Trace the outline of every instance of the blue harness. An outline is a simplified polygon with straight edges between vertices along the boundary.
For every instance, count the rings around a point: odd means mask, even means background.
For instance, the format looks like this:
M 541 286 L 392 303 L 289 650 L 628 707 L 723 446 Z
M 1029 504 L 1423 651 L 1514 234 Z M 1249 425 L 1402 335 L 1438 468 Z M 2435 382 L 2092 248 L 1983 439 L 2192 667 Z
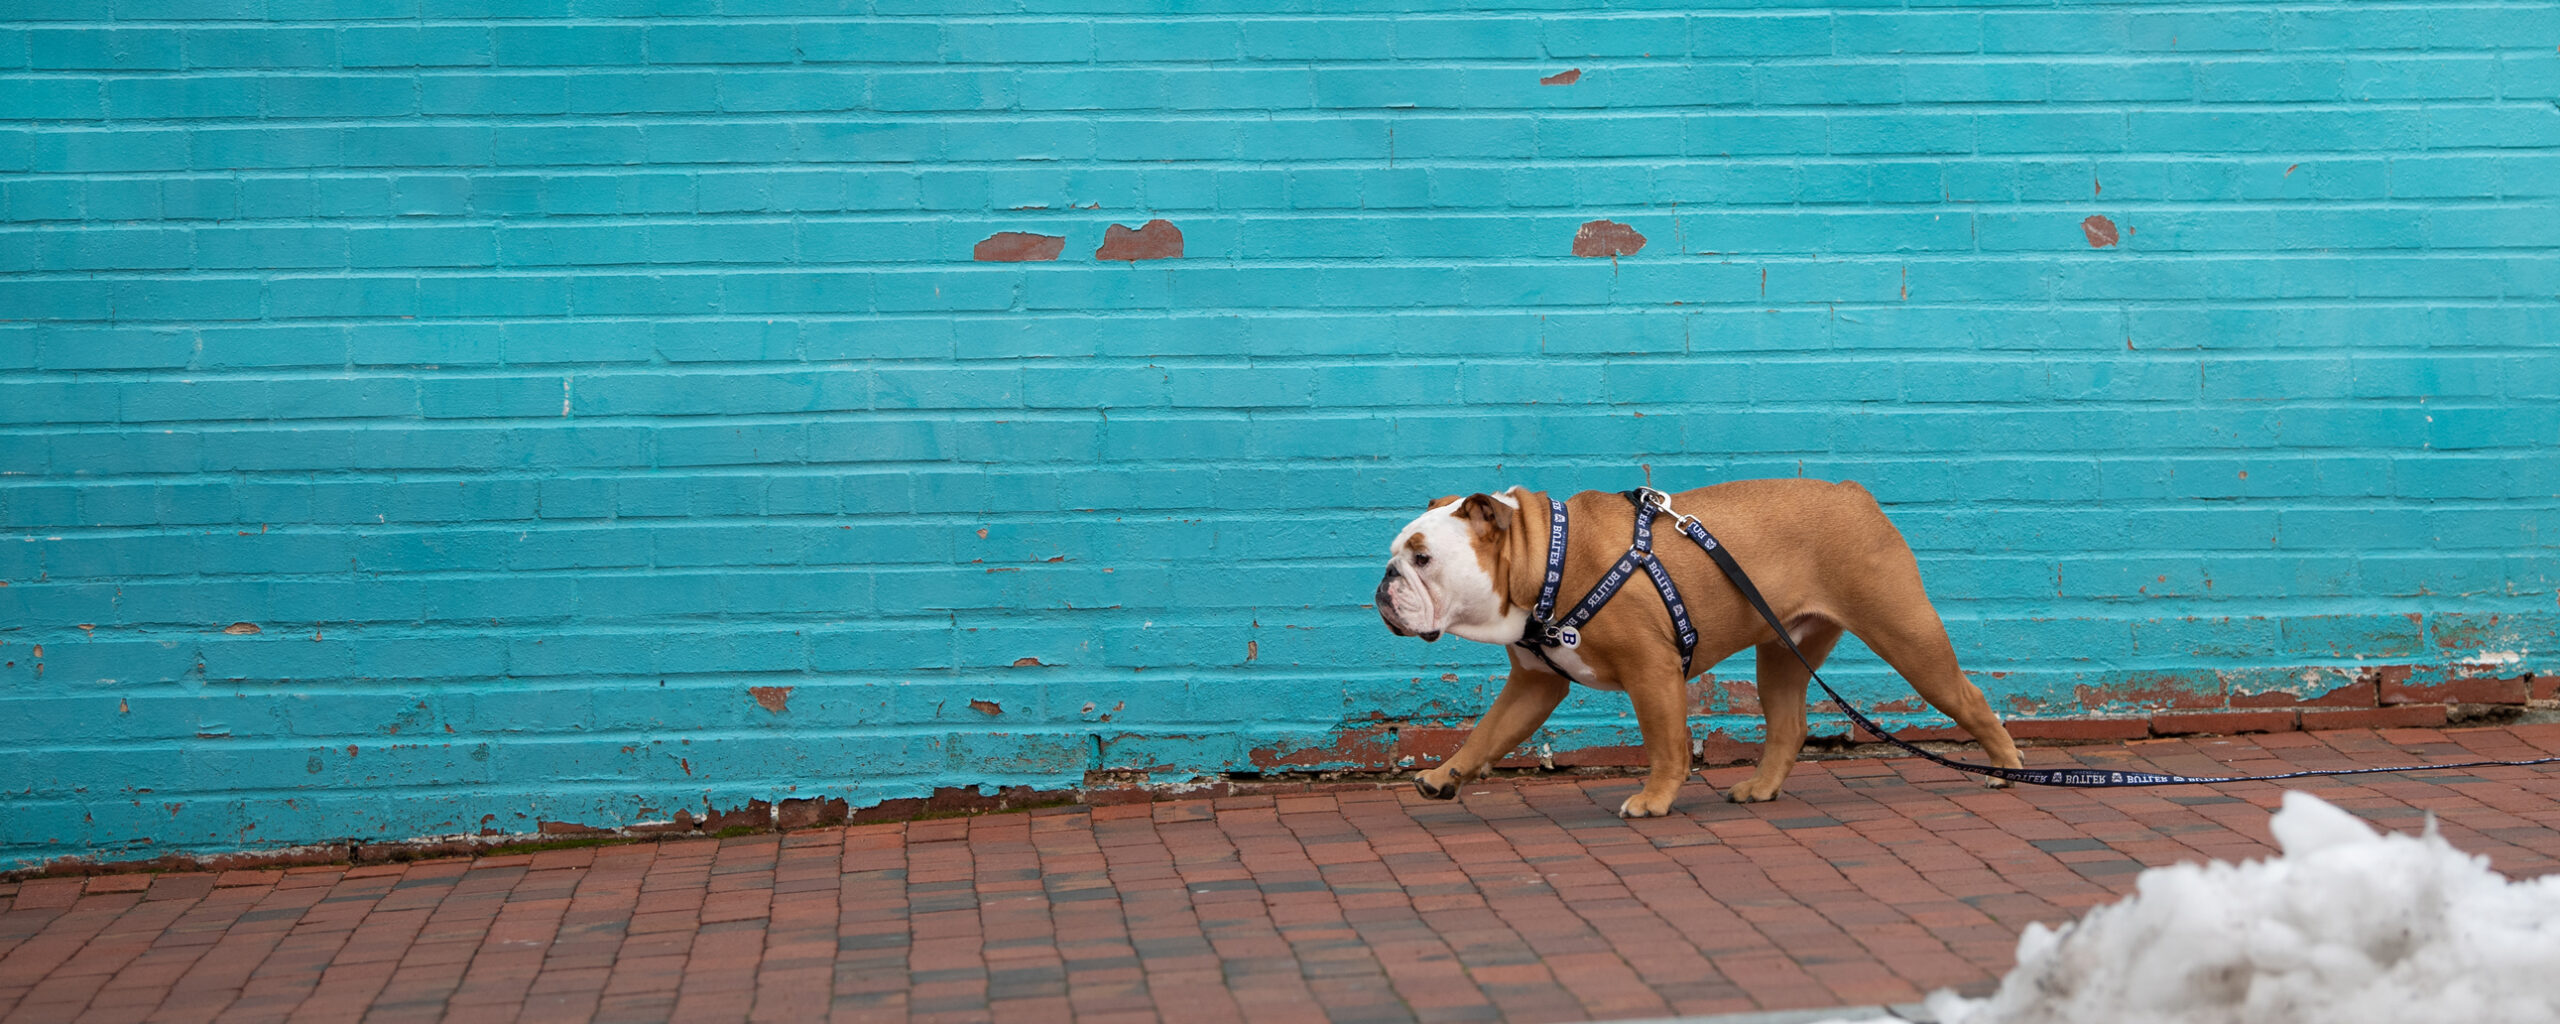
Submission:
M 1646 487 L 1621 493 L 1637 507 L 1632 546 L 1561 620 L 1553 618 L 1559 591 L 1569 529 L 1565 505 L 1550 496 L 1550 532 L 1545 573 L 1538 600 L 1519 643 L 1565 678 L 1572 678 L 1546 653 L 1550 647 L 1578 648 L 1580 628 L 1596 615 L 1641 568 L 1659 590 L 1672 619 L 1686 679 L 1689 675 L 1698 637 L 1676 585 L 1652 548 L 1654 518 L 1670 508 L 1668 495 Z M 1676 528 L 1709 551 L 1717 549 L 1718 543 L 1695 518 L 1674 512 Z

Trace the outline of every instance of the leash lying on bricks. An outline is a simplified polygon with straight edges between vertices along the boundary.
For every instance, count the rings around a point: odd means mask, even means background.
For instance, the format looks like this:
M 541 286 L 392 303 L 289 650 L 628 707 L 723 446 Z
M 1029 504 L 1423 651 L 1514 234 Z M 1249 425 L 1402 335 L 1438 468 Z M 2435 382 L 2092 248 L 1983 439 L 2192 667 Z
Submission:
M 1738 563 L 1696 518 L 1673 511 L 1660 493 L 1646 489 L 1629 494 L 1641 504 L 1651 504 L 1673 517 L 1677 529 L 1703 549 L 1752 607 L 1771 625 L 1786 648 L 1807 668 L 1810 677 L 1855 725 L 1897 747 L 1935 763 L 1963 772 L 2027 784 L 2069 787 L 2116 787 L 2182 785 L 2433 770 L 2448 770 L 2506 766 L 2529 766 L 2560 763 L 2560 756 L 2521 760 L 2484 760 L 2454 763 L 2300 771 L 2276 774 L 2195 777 L 2174 774 L 2092 769 L 2045 769 L 2011 768 L 1958 761 L 1928 751 L 1895 735 L 1867 717 L 1822 680 L 1813 666 Z

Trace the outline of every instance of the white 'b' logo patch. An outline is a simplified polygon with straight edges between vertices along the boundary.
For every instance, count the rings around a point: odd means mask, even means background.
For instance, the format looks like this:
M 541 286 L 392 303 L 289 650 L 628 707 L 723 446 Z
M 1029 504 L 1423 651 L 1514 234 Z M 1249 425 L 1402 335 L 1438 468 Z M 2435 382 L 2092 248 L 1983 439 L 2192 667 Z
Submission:
M 1557 637 L 1562 646 L 1569 648 L 1577 648 L 1579 643 L 1579 633 L 1575 627 L 1558 627 Z

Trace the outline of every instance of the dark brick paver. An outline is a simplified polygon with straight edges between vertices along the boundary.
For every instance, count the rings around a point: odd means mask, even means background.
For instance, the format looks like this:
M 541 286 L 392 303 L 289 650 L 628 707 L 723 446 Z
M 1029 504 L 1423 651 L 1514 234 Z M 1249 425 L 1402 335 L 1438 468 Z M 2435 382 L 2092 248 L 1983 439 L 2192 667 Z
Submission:
M 1624 823 L 1609 813 L 1634 780 L 1524 779 L 1474 784 L 1458 805 L 1421 802 L 1403 787 L 1356 788 L 1087 808 L 395 865 L 41 879 L 0 886 L 0 1016 L 9 1021 L 1448 1021 L 1619 1018 L 1906 1001 L 1942 986 L 1982 990 L 2009 965 L 2016 935 L 2028 921 L 2058 922 L 2127 891 L 2143 866 L 2263 856 L 2278 785 L 2076 791 L 1989 791 L 1922 761 L 1901 759 L 1806 762 L 1782 802 L 1740 808 L 1693 787 L 1673 818 Z M 2297 783 L 2390 828 L 2415 829 L 2433 812 L 2450 840 L 2514 876 L 2560 870 L 2560 770 L 2498 769 Z M 2213 773 L 2560 754 L 2560 725 L 2484 729 L 2342 731 L 2031 750 L 2031 761 Z M 1724 786 L 1748 769 L 1709 771 Z

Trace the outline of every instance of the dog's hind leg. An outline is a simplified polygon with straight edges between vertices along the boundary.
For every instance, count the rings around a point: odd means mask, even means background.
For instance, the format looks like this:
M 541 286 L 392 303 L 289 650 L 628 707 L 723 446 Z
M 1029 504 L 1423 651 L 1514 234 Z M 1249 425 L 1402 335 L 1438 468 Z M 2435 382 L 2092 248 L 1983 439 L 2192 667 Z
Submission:
M 2021 768 L 2022 761 L 2014 742 L 1980 690 L 1960 668 L 1941 620 L 1919 591 L 1916 569 L 1912 570 L 1907 599 L 1893 603 L 1894 613 L 1870 618 L 1858 624 L 1854 631 L 1878 656 L 1905 678 L 1919 695 L 1973 737 L 1994 765 Z M 2001 786 L 2006 782 L 1986 780 L 1988 785 Z
M 1797 760 L 1807 734 L 1806 701 L 1809 672 L 1777 639 L 1757 645 L 1757 690 L 1764 720 L 1764 740 L 1755 775 L 1729 790 L 1727 799 L 1739 803 L 1775 800 Z M 1811 620 L 1802 627 L 1797 646 L 1817 668 L 1823 662 L 1843 633 L 1840 626 L 1823 620 Z

